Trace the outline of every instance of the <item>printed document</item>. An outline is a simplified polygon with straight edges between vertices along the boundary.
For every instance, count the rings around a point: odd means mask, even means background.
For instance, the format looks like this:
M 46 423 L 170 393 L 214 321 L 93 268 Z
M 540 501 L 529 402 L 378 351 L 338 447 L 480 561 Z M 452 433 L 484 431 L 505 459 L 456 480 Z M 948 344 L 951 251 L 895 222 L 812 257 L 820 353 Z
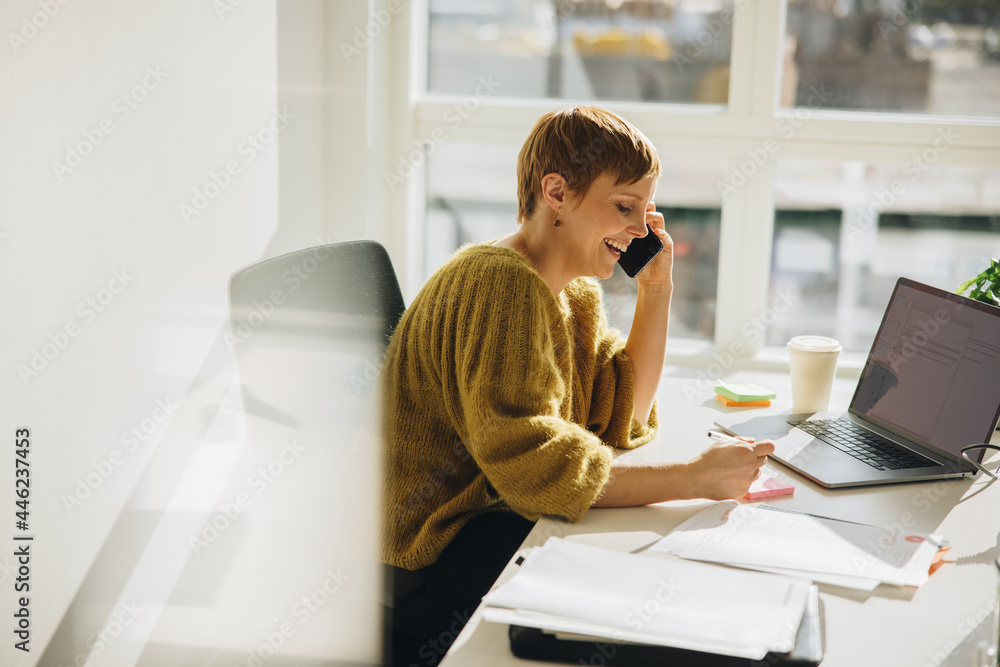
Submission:
M 713 562 L 769 571 L 794 572 L 814 580 L 870 590 L 875 582 L 903 586 L 920 586 L 927 580 L 929 568 L 941 542 L 940 536 L 916 532 L 893 532 L 880 527 L 821 517 L 767 505 L 740 504 L 735 501 L 721 501 L 695 515 L 652 546 L 650 550 L 670 553 L 688 559 Z
M 631 554 L 550 537 L 544 546 L 532 551 L 514 576 L 484 597 L 483 616 L 487 620 L 617 640 L 675 647 L 760 660 L 768 651 L 785 652 L 792 650 L 812 584 L 806 580 L 677 560 Z

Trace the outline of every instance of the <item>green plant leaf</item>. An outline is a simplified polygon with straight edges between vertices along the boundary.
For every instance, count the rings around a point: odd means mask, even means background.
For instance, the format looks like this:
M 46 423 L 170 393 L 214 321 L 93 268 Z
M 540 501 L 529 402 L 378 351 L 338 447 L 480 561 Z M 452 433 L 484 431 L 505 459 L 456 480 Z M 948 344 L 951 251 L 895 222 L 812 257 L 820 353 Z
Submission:
M 969 288 L 971 286 L 977 282 L 978 276 L 965 281 L 955 290 L 955 293 L 961 295 L 965 293 Z
M 995 306 L 1000 306 L 1000 260 L 991 257 L 986 268 L 976 276 L 962 283 L 956 290 L 956 294 L 964 294 L 968 291 L 968 297 Z

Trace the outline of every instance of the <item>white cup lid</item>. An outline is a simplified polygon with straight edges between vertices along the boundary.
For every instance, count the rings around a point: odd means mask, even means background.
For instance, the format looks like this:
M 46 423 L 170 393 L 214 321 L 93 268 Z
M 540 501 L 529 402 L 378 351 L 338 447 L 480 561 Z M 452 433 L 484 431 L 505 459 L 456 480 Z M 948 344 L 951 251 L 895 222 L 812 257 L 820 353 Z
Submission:
M 811 335 L 795 336 L 788 342 L 787 348 L 801 351 L 812 352 L 842 352 L 842 347 L 837 340 L 826 336 Z

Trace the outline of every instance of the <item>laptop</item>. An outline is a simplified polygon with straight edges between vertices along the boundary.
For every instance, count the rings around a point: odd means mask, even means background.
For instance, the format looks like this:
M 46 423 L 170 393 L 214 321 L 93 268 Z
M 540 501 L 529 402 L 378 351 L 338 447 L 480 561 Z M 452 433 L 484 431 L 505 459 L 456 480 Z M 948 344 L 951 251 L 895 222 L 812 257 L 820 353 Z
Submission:
M 1000 418 L 1000 308 L 995 307 L 905 278 L 898 279 L 847 412 L 761 416 L 729 415 L 716 421 L 717 426 L 731 434 L 775 441 L 776 450 L 771 457 L 823 486 L 833 488 L 969 477 L 976 475 L 977 469 L 959 453 L 963 446 L 989 442 Z M 980 449 L 968 454 L 981 463 L 985 451 Z

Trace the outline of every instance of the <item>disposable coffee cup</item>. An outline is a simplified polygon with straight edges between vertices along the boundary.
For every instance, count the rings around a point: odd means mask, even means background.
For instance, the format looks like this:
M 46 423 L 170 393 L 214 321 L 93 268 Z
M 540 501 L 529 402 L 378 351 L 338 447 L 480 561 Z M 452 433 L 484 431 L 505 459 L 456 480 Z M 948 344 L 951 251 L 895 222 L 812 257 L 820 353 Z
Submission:
M 792 408 L 794 412 L 811 413 L 828 410 L 837 361 L 843 349 L 837 340 L 825 336 L 805 335 L 793 337 L 786 345 L 789 354 L 792 391 Z

